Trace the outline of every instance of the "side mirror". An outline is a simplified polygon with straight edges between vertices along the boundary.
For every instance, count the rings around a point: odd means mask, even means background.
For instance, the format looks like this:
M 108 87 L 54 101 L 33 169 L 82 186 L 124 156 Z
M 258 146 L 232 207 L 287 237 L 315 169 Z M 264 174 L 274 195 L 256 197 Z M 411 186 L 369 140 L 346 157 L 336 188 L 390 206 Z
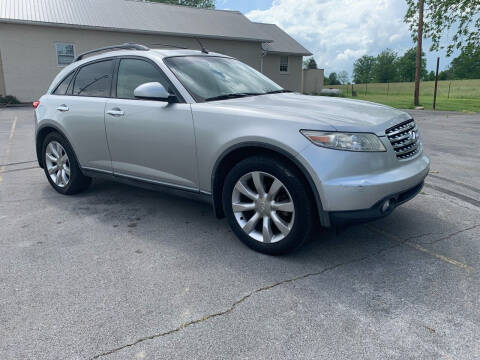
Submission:
M 169 103 L 174 103 L 178 101 L 176 95 L 172 94 L 167 91 L 163 85 L 158 82 L 151 82 L 149 83 L 145 83 L 139 86 L 134 90 L 134 94 L 135 98 L 151 100 L 167 101 Z

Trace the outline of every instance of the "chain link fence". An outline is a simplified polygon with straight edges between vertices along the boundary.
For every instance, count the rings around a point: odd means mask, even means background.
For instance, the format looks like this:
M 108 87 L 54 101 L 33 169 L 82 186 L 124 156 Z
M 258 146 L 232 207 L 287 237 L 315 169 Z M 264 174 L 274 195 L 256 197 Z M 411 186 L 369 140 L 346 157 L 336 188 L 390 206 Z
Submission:
M 340 89 L 346 96 L 356 96 L 379 95 L 387 96 L 406 95 L 411 95 L 414 91 L 414 82 L 399 82 L 395 83 L 380 83 L 354 84 L 331 86 L 331 87 Z M 470 79 L 468 80 L 448 80 L 438 81 L 437 97 L 449 99 L 480 99 L 480 79 Z M 420 96 L 433 98 L 434 92 L 434 81 L 424 81 L 420 83 Z

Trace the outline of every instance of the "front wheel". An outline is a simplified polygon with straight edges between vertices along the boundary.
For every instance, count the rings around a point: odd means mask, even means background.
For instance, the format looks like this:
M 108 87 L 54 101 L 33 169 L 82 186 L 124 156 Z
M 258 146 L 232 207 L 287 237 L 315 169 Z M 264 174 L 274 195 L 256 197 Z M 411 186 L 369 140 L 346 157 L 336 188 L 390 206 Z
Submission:
M 293 251 L 310 238 L 313 226 L 313 219 L 314 209 L 308 186 L 303 179 L 298 170 L 285 161 L 271 157 L 258 156 L 245 159 L 236 165 L 228 174 L 225 180 L 222 197 L 224 210 L 227 216 L 230 226 L 237 236 L 249 247 L 260 252 L 273 255 L 283 254 Z

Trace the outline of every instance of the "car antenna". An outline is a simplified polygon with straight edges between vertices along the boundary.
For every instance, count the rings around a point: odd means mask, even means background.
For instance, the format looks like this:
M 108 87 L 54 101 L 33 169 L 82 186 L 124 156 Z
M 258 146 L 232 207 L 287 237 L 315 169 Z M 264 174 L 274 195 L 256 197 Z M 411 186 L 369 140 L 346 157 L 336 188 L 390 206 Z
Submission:
M 201 48 L 202 53 L 209 54 L 209 53 L 206 48 L 205 48 L 201 42 L 198 38 L 195 38 L 195 39 L 199 44 Z

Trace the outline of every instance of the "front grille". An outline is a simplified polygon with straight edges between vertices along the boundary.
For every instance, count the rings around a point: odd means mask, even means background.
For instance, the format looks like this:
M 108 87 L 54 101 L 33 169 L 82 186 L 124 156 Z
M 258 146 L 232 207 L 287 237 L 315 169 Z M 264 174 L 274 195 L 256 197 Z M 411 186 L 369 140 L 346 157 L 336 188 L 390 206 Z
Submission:
M 421 143 L 419 137 L 418 129 L 413 119 L 410 119 L 386 130 L 387 137 L 391 143 L 398 159 L 403 160 L 409 159 L 419 153 L 421 149 Z

